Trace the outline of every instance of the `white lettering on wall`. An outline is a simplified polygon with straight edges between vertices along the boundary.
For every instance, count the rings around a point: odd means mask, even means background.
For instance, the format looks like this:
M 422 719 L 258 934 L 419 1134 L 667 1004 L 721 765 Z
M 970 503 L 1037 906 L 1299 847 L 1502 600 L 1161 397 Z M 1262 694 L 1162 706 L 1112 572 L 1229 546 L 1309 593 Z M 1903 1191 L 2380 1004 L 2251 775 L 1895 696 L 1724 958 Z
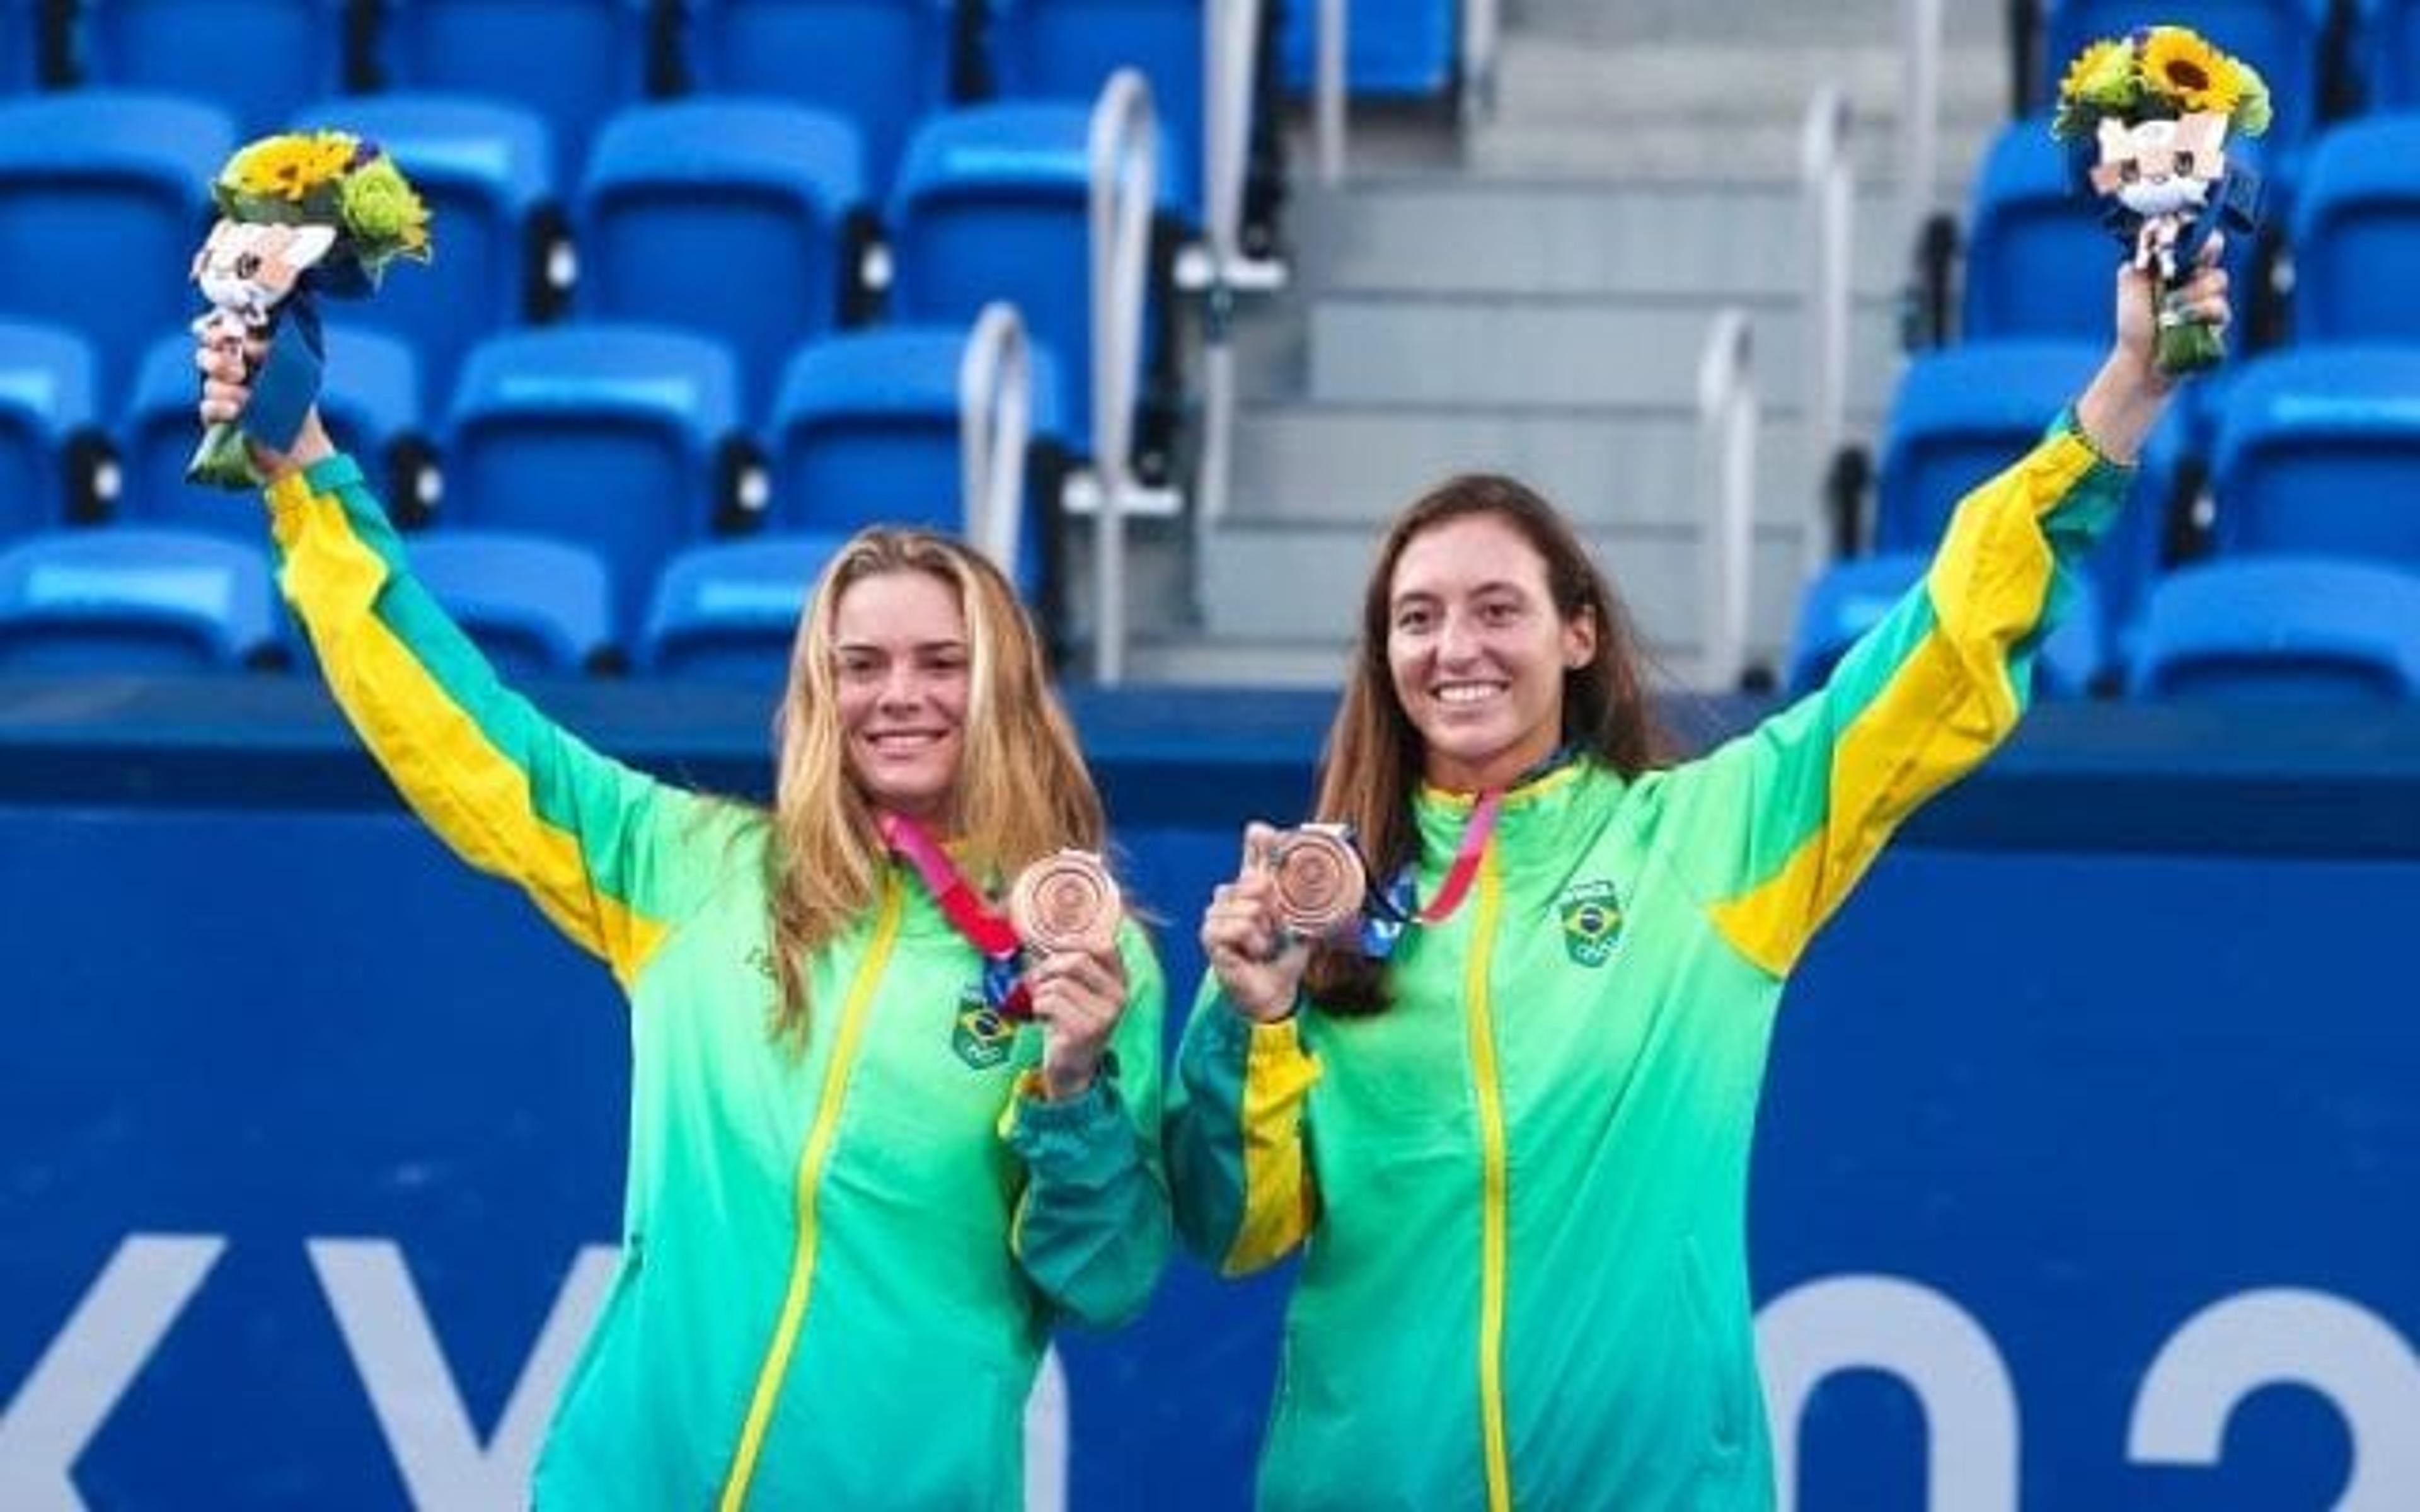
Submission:
M 491 1436 L 483 1443 L 471 1421 L 399 1249 L 389 1240 L 313 1239 L 305 1246 L 408 1490 L 417 1506 L 506 1511 L 526 1506 L 532 1469 L 555 1399 L 609 1288 L 618 1259 L 613 1246 L 591 1245 L 579 1252 Z
M 1926 1505 L 1933 1512 L 2014 1512 L 2018 1504 L 2019 1415 L 2015 1392 L 2002 1357 L 1983 1327 L 1948 1297 L 1918 1284 L 1891 1276 L 1864 1274 L 1833 1277 L 1802 1285 L 1766 1304 L 1757 1319 L 1758 1348 L 1774 1442 L 1781 1512 L 1795 1508 L 1798 1494 L 1797 1444 L 1799 1423 L 1807 1399 L 1825 1378 L 1844 1370 L 1874 1368 L 1903 1381 L 1918 1399 L 1927 1427 Z
M 76 1512 L 85 1505 L 71 1480 L 72 1468 L 225 1249 L 220 1237 L 134 1234 L 123 1241 L 12 1397 L 0 1424 L 0 1504 L 16 1512 Z
M 1067 1476 L 1070 1447 L 1069 1397 L 1063 1366 L 1054 1348 L 1045 1351 L 1025 1408 L 1025 1512 L 1065 1512 L 1067 1504 Z
M 2137 1463 L 2211 1467 L 2220 1461 L 2226 1423 L 2242 1399 L 2270 1384 L 2293 1383 L 2316 1390 L 2342 1415 L 2350 1443 L 2350 1469 L 2335 1512 L 2405 1512 L 2420 1504 L 2420 1357 L 2393 1327 L 2363 1307 L 2328 1294 L 2288 1288 L 2242 1292 L 2201 1310 L 2173 1335 L 2152 1362 L 2137 1395 L 2128 1434 L 2128 1458 Z

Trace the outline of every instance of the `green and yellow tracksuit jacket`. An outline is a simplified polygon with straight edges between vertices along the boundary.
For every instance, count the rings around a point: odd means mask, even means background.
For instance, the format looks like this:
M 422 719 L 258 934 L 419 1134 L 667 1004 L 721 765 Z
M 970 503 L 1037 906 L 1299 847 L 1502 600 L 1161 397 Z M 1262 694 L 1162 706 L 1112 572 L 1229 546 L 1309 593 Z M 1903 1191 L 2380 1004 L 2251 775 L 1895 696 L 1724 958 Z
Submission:
M 2067 420 L 2027 456 L 1965 500 L 1927 578 L 1850 652 L 1828 685 L 1699 761 L 1628 781 L 1590 759 L 1573 759 L 1509 793 L 1472 892 L 1446 922 L 1406 933 L 1388 966 L 1393 1004 L 1377 1016 L 1334 1017 L 1314 1003 L 1277 1025 L 1249 1024 L 1205 981 L 1181 1046 L 1167 1136 L 1178 1226 L 1188 1245 L 1231 1274 L 1255 1271 L 1301 1247 L 1258 1489 L 1264 1508 L 1383 1509 L 1740 1509 L 1774 1504 L 1773 1468 L 1754 1361 L 1745 1217 L 1751 1134 L 1777 1001 L 1800 953 L 1913 807 L 1984 760 L 2025 707 L 2032 656 L 2066 591 L 2063 566 L 2114 518 L 2129 474 L 2097 456 Z M 1472 806 L 1468 795 L 1419 794 L 1419 896 L 1434 896 Z
M 978 959 L 908 870 L 893 869 L 874 913 L 805 963 L 812 1018 L 802 1054 L 772 1042 L 765 817 L 656 780 L 589 749 L 506 688 L 407 570 L 396 538 L 352 460 L 339 455 L 268 490 L 284 590 L 304 620 L 330 687 L 404 797 L 471 864 L 518 883 L 562 931 L 605 963 L 629 999 L 633 1073 L 622 1263 L 600 1318 L 563 1391 L 535 1476 L 539 1508 L 1014 1508 L 1022 1505 L 1022 1409 L 1053 1316 L 1120 1321 L 1144 1305 L 1171 1243 L 1156 1136 L 1163 987 L 1151 948 L 1129 922 L 1120 943 L 1133 996 L 1114 1036 L 1114 1062 L 1084 1097 L 1052 1104 L 1025 1075 L 1039 1059 L 1039 1030 L 1010 1027 L 982 1005 Z

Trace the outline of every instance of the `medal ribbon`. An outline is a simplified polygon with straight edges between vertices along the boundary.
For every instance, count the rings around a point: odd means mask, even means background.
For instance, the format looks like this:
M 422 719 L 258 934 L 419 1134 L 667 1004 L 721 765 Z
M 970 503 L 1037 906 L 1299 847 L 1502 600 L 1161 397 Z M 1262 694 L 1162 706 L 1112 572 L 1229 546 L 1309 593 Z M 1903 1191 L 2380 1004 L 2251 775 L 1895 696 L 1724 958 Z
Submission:
M 1413 916 L 1422 924 L 1435 924 L 1450 917 L 1462 903 L 1475 878 L 1483 853 L 1496 824 L 1504 795 L 1501 789 L 1490 789 L 1480 795 L 1466 824 L 1453 861 L 1435 897 Z
M 1007 917 L 992 910 L 929 834 L 912 819 L 888 811 L 878 814 L 877 825 L 888 849 L 912 865 L 950 923 L 985 959 L 983 984 L 986 1001 L 1004 1016 L 1016 1019 L 1032 1017 L 1028 991 L 1016 970 L 1020 941 Z
M 1435 896 L 1426 905 L 1413 907 L 1413 866 L 1407 864 L 1386 889 L 1373 889 L 1366 902 L 1361 944 L 1363 953 L 1377 959 L 1388 958 L 1404 930 L 1411 924 L 1433 925 L 1450 918 L 1466 897 L 1495 827 L 1504 796 L 1503 789 L 1490 789 L 1480 794 L 1466 821 L 1453 858 Z

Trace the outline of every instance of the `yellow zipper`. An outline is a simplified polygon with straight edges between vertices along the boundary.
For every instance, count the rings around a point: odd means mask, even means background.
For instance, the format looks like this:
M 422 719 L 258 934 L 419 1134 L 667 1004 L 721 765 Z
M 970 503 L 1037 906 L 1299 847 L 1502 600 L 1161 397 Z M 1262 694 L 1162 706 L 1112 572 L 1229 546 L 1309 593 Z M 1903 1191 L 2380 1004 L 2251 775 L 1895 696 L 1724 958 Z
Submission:
M 1465 988 L 1482 1156 L 1482 1231 L 1479 1352 L 1480 1405 L 1490 1512 L 1510 1512 L 1512 1497 L 1502 1386 L 1502 1346 L 1507 1240 L 1507 1169 L 1505 1127 L 1495 1047 L 1488 978 L 1502 892 L 1492 842 L 1481 855 L 1477 914 L 1473 921 Z
M 781 1314 L 758 1376 L 734 1459 L 718 1503 L 721 1512 L 735 1512 L 743 1504 L 809 1302 L 818 1238 L 815 1216 L 815 1194 L 830 1149 L 866 1008 L 891 951 L 902 913 L 902 891 L 895 873 L 888 877 L 873 937 L 845 996 L 814 1118 L 801 1154 L 794 1185 L 798 1230 L 792 1270 Z

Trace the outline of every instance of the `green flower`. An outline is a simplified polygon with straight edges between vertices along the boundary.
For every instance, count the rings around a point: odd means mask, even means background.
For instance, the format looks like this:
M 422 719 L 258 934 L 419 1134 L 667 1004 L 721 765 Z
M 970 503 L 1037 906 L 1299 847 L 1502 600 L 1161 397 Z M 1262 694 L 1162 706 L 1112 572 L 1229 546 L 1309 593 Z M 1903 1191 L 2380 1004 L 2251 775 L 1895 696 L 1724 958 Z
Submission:
M 2123 41 L 2104 39 L 2089 45 L 2071 67 L 2061 85 L 2061 98 L 2087 103 L 2104 109 L 2121 109 L 2134 102 L 2137 85 L 2133 49 Z
M 2241 90 L 2230 117 L 2231 126 L 2244 136 L 2257 136 L 2267 130 L 2273 119 L 2271 98 L 2265 82 L 2250 64 L 2238 60 Z
M 2059 139 L 2093 134 L 2103 116 L 2124 117 L 2141 100 L 2141 86 L 2133 46 L 2124 39 L 2102 39 L 2089 44 L 2070 65 L 2061 81 L 2052 131 Z
M 340 220 L 365 268 L 375 269 L 397 254 L 425 259 L 427 255 L 427 209 L 390 159 L 382 155 L 354 169 L 340 180 L 338 208 Z

